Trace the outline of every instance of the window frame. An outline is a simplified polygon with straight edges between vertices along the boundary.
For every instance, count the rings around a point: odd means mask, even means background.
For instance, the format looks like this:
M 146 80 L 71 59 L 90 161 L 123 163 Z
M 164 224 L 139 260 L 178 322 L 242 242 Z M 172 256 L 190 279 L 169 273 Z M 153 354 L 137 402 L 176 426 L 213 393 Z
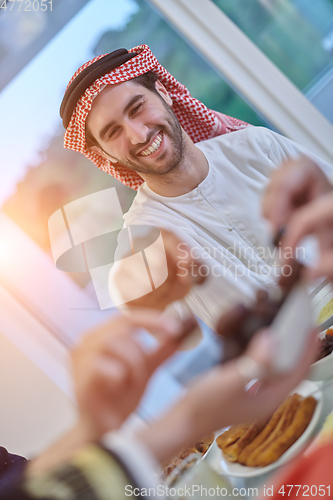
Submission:
M 258 112 L 281 133 L 302 145 L 328 162 L 333 163 L 333 126 L 302 93 L 232 21 L 210 0 L 149 0 L 152 5 L 199 51 Z

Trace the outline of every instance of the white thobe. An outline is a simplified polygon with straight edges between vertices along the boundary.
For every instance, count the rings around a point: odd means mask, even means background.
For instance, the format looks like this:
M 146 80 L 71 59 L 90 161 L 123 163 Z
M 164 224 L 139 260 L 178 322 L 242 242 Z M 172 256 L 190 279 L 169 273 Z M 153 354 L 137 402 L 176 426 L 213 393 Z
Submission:
M 262 127 L 249 127 L 242 130 L 224 135 L 195 144 L 204 153 L 209 165 L 208 175 L 195 189 L 183 195 L 175 197 L 167 197 L 154 193 L 145 182 L 141 185 L 130 209 L 124 217 L 126 226 L 135 225 L 149 225 L 169 230 L 175 233 L 190 246 L 194 256 L 199 258 L 203 265 L 200 270 L 201 275 L 207 274 L 206 281 L 201 285 L 194 286 L 184 300 L 173 305 L 181 316 L 186 307 L 184 303 L 209 326 L 214 328 L 219 317 L 226 309 L 239 302 L 247 303 L 255 297 L 256 291 L 260 288 L 268 289 L 274 285 L 279 272 L 269 244 L 269 233 L 261 212 L 262 197 L 271 175 L 285 160 L 302 155 L 306 155 L 316 161 L 329 176 L 332 170 L 329 165 L 302 147 L 290 140 Z M 180 263 L 179 269 L 180 275 L 183 271 Z

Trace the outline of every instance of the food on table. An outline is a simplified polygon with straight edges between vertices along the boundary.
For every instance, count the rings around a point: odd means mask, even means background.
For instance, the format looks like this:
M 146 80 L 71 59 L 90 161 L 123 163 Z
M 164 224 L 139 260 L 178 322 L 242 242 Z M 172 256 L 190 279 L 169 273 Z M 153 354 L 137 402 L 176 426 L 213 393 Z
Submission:
M 249 425 L 247 424 L 243 424 L 239 425 L 236 425 L 231 427 L 225 432 L 219 436 L 217 437 L 216 441 L 218 446 L 222 449 L 223 449 L 232 444 L 239 439 L 242 434 L 248 429 Z
M 271 431 L 267 437 L 261 444 L 261 445 L 255 448 L 246 461 L 247 462 L 243 461 L 243 464 L 253 467 L 258 466 L 258 462 L 260 461 L 260 454 L 272 443 L 276 440 L 278 436 L 282 434 L 287 428 L 290 424 L 294 416 L 300 397 L 297 393 L 286 399 L 286 403 L 283 407 L 283 410 L 280 417 L 277 421 L 275 427 L 271 427 Z
M 263 467 L 274 462 L 298 439 L 305 430 L 309 423 L 312 417 L 316 403 L 315 398 L 307 398 L 300 401 L 297 408 L 291 423 L 285 430 L 282 435 L 277 436 L 268 446 L 257 455 L 255 463 L 255 466 L 259 466 Z
M 317 320 L 318 324 L 320 324 L 333 315 L 333 297 L 322 309 L 320 312 Z
M 237 461 L 240 454 L 245 447 L 252 442 L 255 437 L 261 432 L 268 422 L 266 421 L 262 422 L 255 422 L 249 426 L 247 430 L 243 433 L 235 443 L 224 448 L 224 455 L 228 461 L 233 462 Z
M 204 437 L 199 441 L 185 449 L 181 450 L 178 454 L 165 464 L 163 466 L 161 472 L 164 480 L 174 469 L 180 465 L 182 461 L 190 455 L 194 453 L 199 453 L 202 455 L 206 453 L 213 442 L 215 438 L 214 433 Z
M 318 352 L 317 361 L 324 358 L 325 357 L 332 353 L 333 349 L 333 341 L 332 328 L 331 330 L 327 330 L 325 336 L 322 338 L 318 338 L 317 343 L 318 341 Z
M 242 451 L 239 457 L 238 462 L 245 465 L 250 465 L 250 457 L 256 449 L 258 449 L 267 439 L 277 427 L 277 425 L 281 420 L 282 415 L 285 414 L 285 409 L 292 404 L 291 397 L 289 397 L 282 403 L 269 420 L 267 424 L 264 428 L 262 432 Z
M 244 429 L 243 433 L 231 445 L 224 434 L 232 435 L 233 429 L 238 431 L 233 435 L 239 434 L 240 426 L 233 426 L 217 438 L 217 444 L 222 450 L 224 456 L 228 461 L 237 462 L 243 465 L 254 467 L 264 467 L 274 462 L 300 437 L 307 427 L 311 419 L 317 403 L 316 399 L 311 396 L 304 398 L 297 394 L 293 394 L 284 401 L 269 420 L 265 422 L 256 422 Z

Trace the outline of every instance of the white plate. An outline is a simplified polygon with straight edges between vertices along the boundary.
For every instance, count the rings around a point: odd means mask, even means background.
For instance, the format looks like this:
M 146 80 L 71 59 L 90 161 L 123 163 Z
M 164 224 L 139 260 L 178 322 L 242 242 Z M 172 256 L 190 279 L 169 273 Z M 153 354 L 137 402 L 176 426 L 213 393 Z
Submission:
M 315 324 L 317 324 L 320 331 L 323 331 L 329 328 L 333 325 L 333 315 L 332 315 L 320 324 L 318 324 L 318 317 L 321 311 L 333 298 L 333 285 L 330 280 L 326 279 L 310 294 L 311 302 Z
M 191 465 L 190 468 L 191 468 L 195 465 L 207 454 L 208 450 L 207 451 L 203 456 L 201 453 L 193 453 L 187 457 L 182 460 L 171 472 L 165 479 L 164 482 L 165 485 L 170 487 L 174 485 L 180 478 L 182 475 L 186 473 L 189 469 L 184 470 L 184 468 L 190 461 Z M 192 463 L 193 460 L 193 465 Z
M 314 396 L 318 402 L 312 418 L 308 426 L 304 432 L 296 442 L 275 462 L 265 467 L 249 467 L 236 463 L 228 462 L 223 456 L 222 451 L 218 447 L 215 440 L 212 445 L 207 458 L 210 464 L 219 474 L 224 475 L 238 477 L 252 477 L 262 475 L 282 465 L 297 454 L 305 444 L 310 437 L 320 417 L 323 405 L 321 392 L 318 391 Z M 315 383 L 308 381 L 303 381 L 293 392 L 306 396 L 318 388 L 318 387 Z
M 333 315 L 326 319 L 325 321 L 318 325 L 318 316 L 323 308 L 333 297 L 333 285 L 327 278 L 310 294 L 314 320 L 317 325 L 320 332 L 321 339 L 325 334 L 326 330 L 333 325 Z M 322 359 L 312 364 L 307 377 L 308 380 L 317 381 L 326 380 L 333 377 L 333 353 L 332 353 Z
M 308 380 L 317 381 L 322 381 L 327 380 L 333 377 L 333 352 L 323 358 L 312 364 L 308 373 L 307 378 Z M 320 339 L 325 336 L 325 331 L 319 334 Z

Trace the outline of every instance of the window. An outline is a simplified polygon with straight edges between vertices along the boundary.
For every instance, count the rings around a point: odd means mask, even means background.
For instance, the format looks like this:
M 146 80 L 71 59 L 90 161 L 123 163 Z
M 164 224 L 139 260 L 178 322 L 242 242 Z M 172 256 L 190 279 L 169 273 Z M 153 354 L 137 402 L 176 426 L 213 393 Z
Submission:
M 269 58 L 300 90 L 309 90 L 319 83 L 318 79 L 324 78 L 325 74 L 333 70 L 333 2 L 329 0 L 318 0 L 314 2 L 310 0 L 256 0 L 249 2 L 245 0 L 212 0 Z
M 244 33 L 212 0 L 170 0 L 166 3 L 162 0 L 150 0 L 175 26 L 210 63 L 214 65 L 243 96 L 279 131 L 328 161 L 333 163 L 333 145 L 332 141 L 333 127 L 325 117 L 297 88 L 290 80 Z M 329 72 L 317 90 L 321 90 L 319 97 L 327 111 L 331 103 L 330 78 Z M 271 0 L 262 0 L 261 3 L 278 5 L 288 3 L 288 1 Z M 258 2 L 245 2 L 247 9 Z M 303 32 L 298 35 L 303 38 L 298 41 L 301 45 L 304 40 Z M 248 19 L 248 10 L 243 9 L 247 15 L 246 20 L 251 22 L 252 18 Z M 228 4 L 240 4 L 239 0 Z M 258 25 L 264 24 L 264 18 Z M 315 94 L 312 99 L 315 104 Z
M 249 2 L 245 0 L 212 0 L 221 9 L 292 82 L 312 100 L 326 117 L 333 123 L 333 102 L 332 98 L 333 86 L 333 4 L 332 0 L 277 0 L 256 0 Z M 330 92 L 330 99 L 323 98 L 327 96 Z

